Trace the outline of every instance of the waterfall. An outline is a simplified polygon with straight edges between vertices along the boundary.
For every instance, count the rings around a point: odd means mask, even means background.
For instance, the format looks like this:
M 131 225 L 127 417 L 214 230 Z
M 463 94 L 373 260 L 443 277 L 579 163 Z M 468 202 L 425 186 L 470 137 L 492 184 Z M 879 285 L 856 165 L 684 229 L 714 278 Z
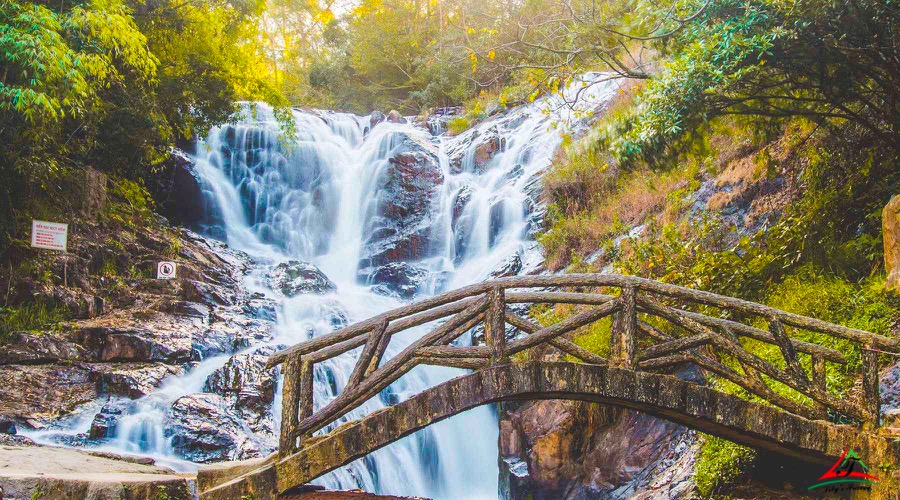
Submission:
M 592 73 L 565 89 L 563 95 L 548 96 L 489 118 L 457 136 L 447 136 L 438 117 L 426 124 L 394 123 L 382 119 L 325 111 L 293 111 L 296 136 L 285 140 L 271 110 L 262 104 L 247 104 L 244 119 L 215 128 L 197 144 L 193 157 L 210 209 L 206 229 L 261 264 L 249 279 L 260 292 L 278 300 L 277 323 L 269 346 L 282 347 L 328 333 L 344 323 L 362 320 L 418 298 L 486 279 L 493 275 L 535 272 L 543 259 L 533 237 L 540 229 L 540 175 L 551 162 L 565 132 L 574 133 L 590 121 L 590 113 L 609 101 L 617 86 Z M 497 498 L 498 490 L 496 409 L 482 406 L 434 425 L 320 478 L 317 483 L 333 489 L 359 488 L 376 493 L 444 498 Z M 178 397 L 203 391 L 206 378 L 230 359 L 227 355 L 207 358 L 185 375 L 171 378 L 156 392 L 130 403 L 106 448 L 166 458 L 168 463 L 182 466 L 165 431 L 167 414 Z M 335 283 L 336 290 L 286 297 L 268 287 L 262 276 L 276 265 L 296 260 L 313 264 Z M 464 373 L 450 368 L 418 367 L 344 419 L 353 419 Z M 360 349 L 316 365 L 314 401 L 318 408 L 335 398 L 347 382 Z M 434 325 L 427 325 L 397 336 L 388 347 L 388 358 Z M 271 417 L 277 430 L 280 413 L 280 380 Z

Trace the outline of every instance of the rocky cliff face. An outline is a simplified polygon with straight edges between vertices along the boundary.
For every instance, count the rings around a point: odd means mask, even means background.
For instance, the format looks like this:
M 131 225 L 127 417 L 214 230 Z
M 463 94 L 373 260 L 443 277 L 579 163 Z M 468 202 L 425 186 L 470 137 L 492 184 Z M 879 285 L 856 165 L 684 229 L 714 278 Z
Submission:
M 665 498 L 684 498 L 694 493 L 695 489 L 692 479 L 693 466 L 699 455 L 699 443 L 696 433 L 676 424 L 624 409 L 577 401 L 551 400 L 506 404 L 501 412 L 500 431 L 501 485 L 505 498 L 514 499 Z
M 112 206 L 102 207 L 104 197 L 92 196 L 92 213 L 70 226 L 69 253 L 62 255 L 46 252 L 12 256 L 45 270 L 41 273 L 6 275 L 7 305 L 43 303 L 72 319 L 40 330 L 12 332 L 0 347 L 0 421 L 13 425 L 18 433 L 31 432 L 76 419 L 87 423 L 54 440 L 67 444 L 97 443 L 114 438 L 136 401 L 153 393 L 172 377 L 186 373 L 209 357 L 239 353 L 208 377 L 202 396 L 178 399 L 167 414 L 166 436 L 185 457 L 200 461 L 253 456 L 270 451 L 275 441 L 268 413 L 275 396 L 275 371 L 262 368 L 275 346 L 246 351 L 249 346 L 271 339 L 275 309 L 273 300 L 248 291 L 243 284 L 262 264 L 220 243 L 184 229 L 173 228 L 155 216 L 120 210 L 121 200 L 111 200 Z M 298 274 L 284 284 L 297 294 L 328 284 L 316 276 L 308 281 Z M 167 259 L 179 264 L 175 280 L 156 280 L 156 264 Z

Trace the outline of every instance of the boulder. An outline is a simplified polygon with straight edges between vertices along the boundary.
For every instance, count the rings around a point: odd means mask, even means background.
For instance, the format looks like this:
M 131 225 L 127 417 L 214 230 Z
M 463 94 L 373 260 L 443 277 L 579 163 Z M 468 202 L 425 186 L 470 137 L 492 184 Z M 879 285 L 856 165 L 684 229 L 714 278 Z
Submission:
M 484 141 L 477 145 L 473 153 L 473 164 L 477 172 L 482 172 L 493 158 L 497 152 L 502 150 L 505 145 L 505 139 L 500 138 L 494 130 L 493 133 L 487 136 Z
M 108 401 L 95 416 L 92 421 L 88 436 L 92 440 L 100 440 L 110 438 L 115 436 L 118 421 L 125 409 L 125 405 L 122 402 Z
M 451 226 L 455 230 L 467 204 L 471 200 L 472 194 L 472 190 L 470 186 L 466 185 L 461 188 L 457 193 L 454 198 L 452 213 Z
M 258 457 L 265 451 L 246 425 L 232 409 L 224 397 L 217 394 L 199 393 L 182 397 L 175 401 L 168 418 L 166 432 L 171 438 L 172 447 L 178 455 L 188 460 L 201 463 L 229 460 L 239 460 Z
M 428 270 L 405 262 L 395 262 L 377 268 L 373 270 L 361 270 L 360 275 L 361 280 L 371 285 L 375 285 L 374 291 L 389 295 L 394 295 L 400 298 L 409 299 L 416 295 L 427 282 L 431 274 Z
M 159 205 L 161 213 L 174 224 L 197 228 L 208 219 L 207 198 L 203 191 L 200 177 L 190 156 L 181 150 L 175 150 L 167 161 L 167 167 L 168 178 L 163 181 L 164 185 L 156 199 L 160 200 Z
M 522 255 L 521 251 L 517 251 L 517 252 L 509 256 L 500 263 L 490 274 L 492 278 L 499 278 L 517 275 L 523 269 Z
M 35 425 L 46 424 L 94 400 L 99 396 L 94 374 L 91 369 L 79 363 L 66 364 L 14 365 L 0 366 L 0 415 Z
M 886 286 L 890 290 L 900 291 L 900 195 L 895 195 L 883 209 L 882 217 L 884 246 L 885 270 L 887 275 Z
M 204 391 L 233 397 L 235 401 L 235 408 L 248 410 L 260 417 L 269 409 L 274 399 L 277 370 L 274 368 L 266 370 L 265 366 L 268 359 L 276 350 L 274 346 L 265 346 L 258 349 L 233 356 L 220 368 L 215 371 L 207 378 Z
M 497 241 L 497 239 L 504 227 L 506 216 L 507 205 L 512 203 L 508 200 L 501 198 L 491 205 L 489 212 L 489 246 L 493 247 Z
M 17 429 L 15 423 L 12 419 L 0 417 L 0 434 L 4 434 L 13 435 L 17 434 Z
M 376 110 L 371 113 L 369 119 L 369 130 L 370 130 L 380 123 L 386 121 L 386 116 L 380 111 Z
M 451 173 L 456 174 L 467 172 L 480 173 L 485 170 L 498 151 L 504 150 L 506 146 L 506 140 L 501 137 L 495 126 L 485 131 L 474 129 L 458 136 L 446 149 Z
M 281 291 L 287 297 L 293 297 L 297 295 L 311 293 L 322 294 L 336 291 L 336 285 L 323 273 L 317 268 L 309 263 L 298 261 L 290 261 L 279 264 L 267 274 L 266 279 L 268 284 L 272 289 Z
M 407 123 L 407 120 L 396 110 L 391 110 L 387 116 L 387 121 L 391 123 L 402 124 Z
M 444 178 L 436 153 L 434 149 L 403 133 L 377 180 L 378 197 L 375 206 L 370 209 L 365 222 L 368 235 L 359 268 L 376 267 L 395 262 L 420 260 L 428 254 L 435 209 L 433 201 Z

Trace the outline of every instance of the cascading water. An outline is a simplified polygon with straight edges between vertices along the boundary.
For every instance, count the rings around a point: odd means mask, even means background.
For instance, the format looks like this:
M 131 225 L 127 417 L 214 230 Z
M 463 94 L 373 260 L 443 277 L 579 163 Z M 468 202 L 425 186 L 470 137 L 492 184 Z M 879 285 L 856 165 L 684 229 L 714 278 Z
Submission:
M 216 128 L 198 145 L 193 159 L 207 196 L 210 216 L 207 229 L 254 258 L 259 267 L 249 277 L 250 286 L 280 302 L 272 346 L 286 346 L 328 333 L 346 321 L 359 321 L 402 304 L 405 300 L 480 281 L 494 274 L 531 272 L 539 268 L 541 255 L 532 237 L 539 225 L 539 174 L 548 166 L 564 132 L 583 126 L 590 112 L 609 100 L 617 87 L 596 74 L 566 89 L 564 98 L 552 96 L 498 115 L 453 138 L 442 134 L 439 120 L 427 127 L 330 112 L 294 112 L 297 138 L 283 141 L 271 111 L 259 104 L 239 123 Z M 498 495 L 497 426 L 493 409 L 482 407 L 443 421 L 325 476 L 316 482 L 335 489 L 358 488 L 378 493 L 445 498 L 494 498 Z M 229 355 L 205 359 L 188 374 L 170 379 L 156 392 L 129 404 L 106 448 L 173 459 L 165 463 L 182 466 L 165 431 L 173 402 L 182 396 L 203 391 L 207 377 L 229 359 Z M 310 262 L 335 283 L 337 291 L 286 297 L 267 285 L 263 275 L 277 265 L 294 260 Z M 454 369 L 419 367 L 345 418 L 356 418 L 462 373 Z M 339 395 L 352 370 L 358 350 L 316 365 L 314 401 L 317 408 Z M 428 325 L 392 340 L 387 358 L 425 331 Z M 279 392 L 269 416 L 277 429 L 281 409 Z M 259 438 L 263 451 L 270 451 L 276 440 L 270 435 Z M 567 105 L 578 92 L 577 106 Z M 73 433 L 86 422 L 72 423 Z

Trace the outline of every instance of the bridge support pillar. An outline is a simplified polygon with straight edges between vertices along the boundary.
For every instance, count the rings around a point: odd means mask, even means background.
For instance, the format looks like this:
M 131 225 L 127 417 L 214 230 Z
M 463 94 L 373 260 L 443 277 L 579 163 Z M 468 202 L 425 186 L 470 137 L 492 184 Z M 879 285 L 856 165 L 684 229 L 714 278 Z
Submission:
M 637 333 L 637 322 L 635 298 L 635 288 L 631 286 L 624 286 L 620 299 L 622 306 L 620 310 L 614 314 L 612 325 L 610 352 L 609 362 L 612 367 L 632 370 L 636 368 Z
M 866 419 L 863 426 L 868 430 L 873 430 L 880 426 L 880 407 L 881 403 L 880 394 L 880 386 L 878 368 L 878 352 L 872 349 L 867 346 L 863 346 L 861 351 L 862 357 L 863 379 L 863 413 Z
M 485 338 L 487 345 L 492 349 L 492 364 L 504 364 L 509 362 L 509 359 L 505 352 L 506 348 L 505 327 L 505 297 L 504 290 L 499 287 L 494 287 L 488 293 L 488 307 L 485 316 Z

